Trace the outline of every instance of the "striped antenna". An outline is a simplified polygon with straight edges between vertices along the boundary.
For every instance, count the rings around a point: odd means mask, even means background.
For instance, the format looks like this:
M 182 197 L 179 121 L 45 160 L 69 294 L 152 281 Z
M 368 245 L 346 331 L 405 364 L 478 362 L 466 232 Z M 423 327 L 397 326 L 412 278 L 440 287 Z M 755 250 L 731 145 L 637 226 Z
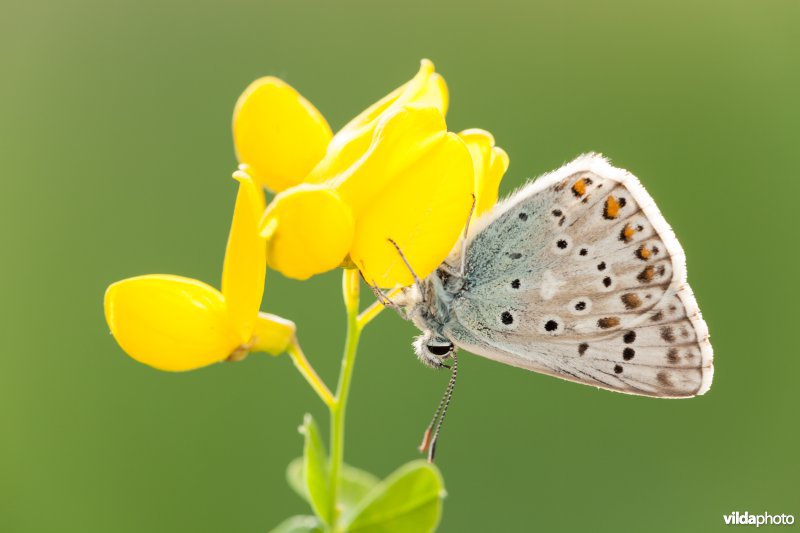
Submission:
M 453 360 L 450 379 L 445 392 L 434 414 L 432 421 L 426 429 L 424 433 L 422 442 L 418 449 L 422 453 L 428 452 L 428 462 L 433 463 L 435 457 L 436 445 L 438 440 L 445 416 L 451 400 L 455 386 L 457 377 L 457 357 L 454 350 L 450 355 Z

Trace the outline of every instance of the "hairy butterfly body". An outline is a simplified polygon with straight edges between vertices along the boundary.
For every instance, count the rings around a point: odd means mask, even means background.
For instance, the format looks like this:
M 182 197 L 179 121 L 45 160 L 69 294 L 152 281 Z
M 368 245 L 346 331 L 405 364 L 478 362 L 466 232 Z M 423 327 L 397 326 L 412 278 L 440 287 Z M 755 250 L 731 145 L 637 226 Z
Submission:
M 429 366 L 443 366 L 456 347 L 503 363 L 610 390 L 654 397 L 679 398 L 704 394 L 710 387 L 713 375 L 712 352 L 707 329 L 686 279 L 684 251 L 648 193 L 631 173 L 611 166 L 602 156 L 589 153 L 527 185 L 475 221 L 461 251 L 416 286 L 405 290 L 398 303 L 423 333 L 413 344 L 419 358 Z

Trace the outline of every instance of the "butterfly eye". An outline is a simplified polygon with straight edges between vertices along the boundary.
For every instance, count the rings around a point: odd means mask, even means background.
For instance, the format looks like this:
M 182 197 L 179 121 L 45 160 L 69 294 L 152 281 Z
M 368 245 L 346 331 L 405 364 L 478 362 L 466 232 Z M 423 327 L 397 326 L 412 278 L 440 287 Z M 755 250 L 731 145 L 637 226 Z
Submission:
M 434 355 L 440 356 L 447 355 L 453 348 L 453 344 L 451 343 L 447 345 L 427 345 L 428 351 Z

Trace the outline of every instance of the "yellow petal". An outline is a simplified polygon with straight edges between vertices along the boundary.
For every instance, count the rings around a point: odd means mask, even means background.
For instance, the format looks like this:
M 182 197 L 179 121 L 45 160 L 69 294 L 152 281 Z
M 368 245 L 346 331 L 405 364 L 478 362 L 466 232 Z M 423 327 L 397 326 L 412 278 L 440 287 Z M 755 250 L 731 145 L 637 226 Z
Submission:
M 473 161 L 474 173 L 476 202 L 475 215 L 479 215 L 491 209 L 497 201 L 500 182 L 508 167 L 509 161 L 508 155 L 500 148 L 495 146 L 495 140 L 489 132 L 479 129 L 463 130 L 459 135 L 464 141 L 469 149 Z
M 325 157 L 305 180 L 309 183 L 321 183 L 342 172 L 353 164 L 364 154 L 371 144 L 374 132 L 382 118 L 395 112 L 407 104 L 415 104 L 436 107 L 442 115 L 446 114 L 449 98 L 446 84 L 443 78 L 435 72 L 433 62 L 423 58 L 418 72 L 411 80 L 366 109 L 347 124 L 334 136 L 329 145 Z
M 251 337 L 263 295 L 266 266 L 266 250 L 265 241 L 259 233 L 259 223 L 265 209 L 264 197 L 260 188 L 256 186 L 251 177 L 242 171 L 237 171 L 233 177 L 239 181 L 239 186 L 226 251 L 222 277 L 222 292 L 232 321 L 238 329 L 242 343 L 246 343 Z
M 350 256 L 368 281 L 383 287 L 412 284 L 413 277 L 389 239 L 396 242 L 418 276 L 426 277 L 446 258 L 462 231 L 470 211 L 474 183 L 473 163 L 465 143 L 455 134 L 447 133 L 443 117 L 437 109 L 408 106 L 387 121 L 360 167 L 340 183 L 338 190 L 357 213 L 355 237 Z
M 335 136 L 334 146 L 341 142 L 341 138 L 350 136 L 366 127 L 374 127 L 381 116 L 409 103 L 417 103 L 437 107 L 444 116 L 446 114 L 449 98 L 447 88 L 443 78 L 435 72 L 435 68 L 432 62 L 426 58 L 420 61 L 420 67 L 416 75 L 409 81 L 363 111 L 344 126 Z
M 283 192 L 276 196 L 267 208 L 261 223 L 262 234 L 267 238 L 267 260 L 270 267 L 291 278 L 302 280 L 337 267 L 343 262 L 352 243 L 354 228 L 352 212 L 349 206 L 343 202 L 337 192 L 324 185 L 300 185 Z
M 478 214 L 487 211 L 497 203 L 499 189 L 499 185 L 510 164 L 510 160 L 508 155 L 502 148 L 494 147 L 492 161 L 486 178 L 480 186 L 485 199 L 482 211 L 477 211 Z
M 437 108 L 414 105 L 406 105 L 383 117 L 375 130 L 370 147 L 359 161 L 340 175 L 334 176 L 328 182 L 337 189 L 344 201 L 351 206 L 357 216 L 365 208 L 369 207 L 379 195 L 392 194 L 399 175 L 446 139 L 448 130 L 443 116 Z M 417 193 L 424 194 L 428 192 L 421 188 Z
M 178 371 L 190 370 L 224 360 L 240 345 L 239 335 L 230 320 L 222 294 L 215 289 L 197 280 L 169 275 L 148 275 L 118 281 L 107 288 L 104 303 L 106 320 L 115 338 L 126 353 L 138 361 L 161 370 Z
M 281 80 L 273 77 L 264 77 L 253 82 L 240 97 L 235 107 L 233 119 L 233 133 L 236 152 L 239 161 L 250 168 L 254 178 L 262 185 L 274 191 L 280 191 L 301 182 L 311 170 L 323 157 L 332 135 L 330 128 L 324 118 L 314 106 L 290 86 Z
M 285 352 L 292 341 L 296 330 L 296 327 L 294 323 L 278 316 L 266 313 L 260 313 L 257 320 L 250 350 L 254 352 L 263 352 L 276 356 Z

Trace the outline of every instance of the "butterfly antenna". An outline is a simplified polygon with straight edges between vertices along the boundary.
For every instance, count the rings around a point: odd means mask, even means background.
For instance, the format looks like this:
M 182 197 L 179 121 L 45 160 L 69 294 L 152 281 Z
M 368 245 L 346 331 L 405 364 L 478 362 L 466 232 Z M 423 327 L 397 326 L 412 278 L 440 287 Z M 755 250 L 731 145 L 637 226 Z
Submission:
M 403 253 L 399 246 L 394 240 L 390 238 L 388 240 L 395 248 L 408 269 L 412 275 L 418 288 L 422 291 L 422 283 L 420 279 L 413 269 Z
M 419 448 L 420 453 L 428 452 L 428 462 L 433 463 L 435 456 L 436 446 L 446 413 L 450 403 L 456 383 L 457 375 L 457 357 L 455 351 L 451 355 L 453 360 L 450 379 L 445 392 L 436 410 L 431 422 L 424 433 L 423 440 Z
M 418 448 L 421 453 L 426 453 L 429 449 L 434 429 L 438 420 L 442 409 L 447 399 L 447 390 L 444 396 L 442 397 L 430 423 L 424 433 L 422 442 Z

